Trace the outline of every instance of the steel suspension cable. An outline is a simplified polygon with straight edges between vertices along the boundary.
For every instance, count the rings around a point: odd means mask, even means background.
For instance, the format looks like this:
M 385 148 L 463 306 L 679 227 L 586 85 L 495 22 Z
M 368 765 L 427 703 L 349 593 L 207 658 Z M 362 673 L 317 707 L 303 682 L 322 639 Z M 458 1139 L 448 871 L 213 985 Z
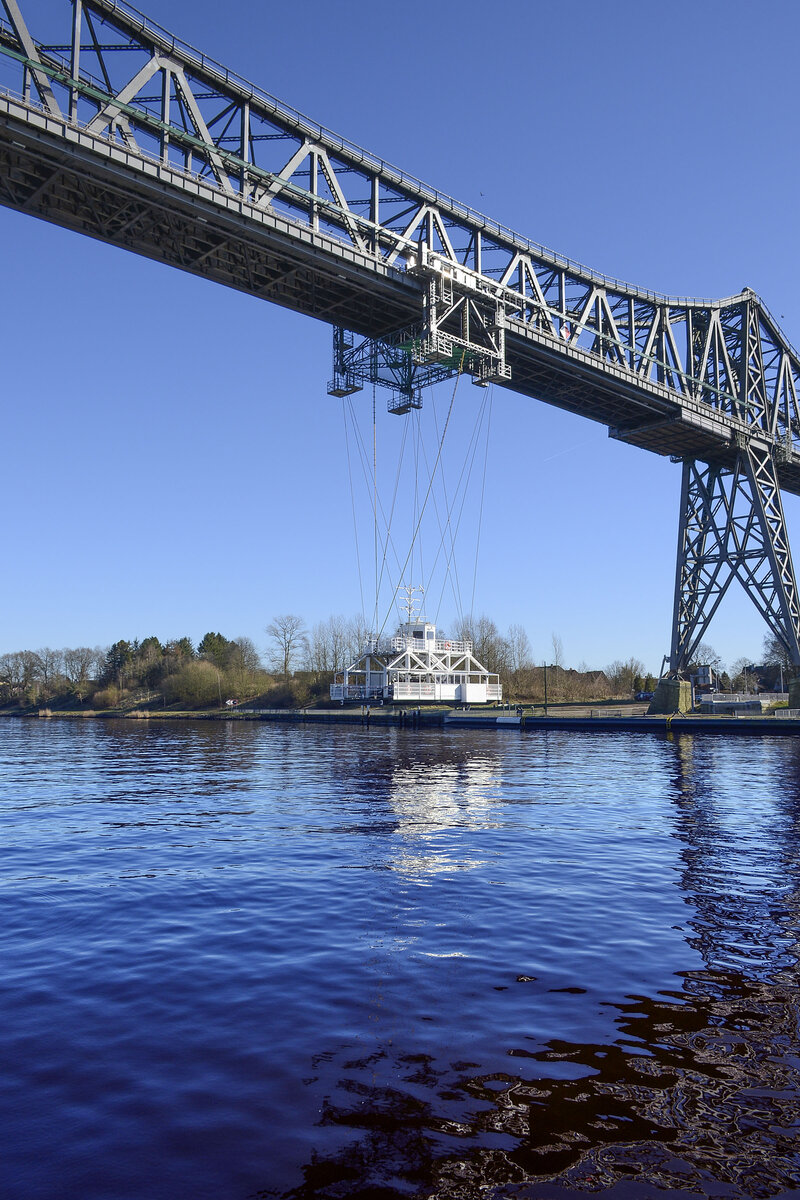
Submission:
M 387 563 L 387 553 L 391 537 L 391 528 L 395 511 L 408 433 L 409 422 L 405 421 L 399 455 L 391 506 L 386 531 L 386 540 L 382 543 L 383 551 L 378 589 L 379 593 L 383 580 Z M 399 565 L 399 560 L 392 541 L 392 548 Z
M 412 516 L 412 533 L 416 523 L 419 511 L 419 483 L 420 461 L 420 448 L 423 444 L 421 433 L 421 415 L 419 410 L 415 410 L 414 416 L 415 428 L 414 455 L 414 502 Z M 423 587 L 425 582 L 421 551 L 420 547 L 420 583 Z M 413 545 L 413 535 L 412 538 L 411 578 L 414 576 Z M 398 582 L 402 584 L 402 578 Z
M 452 574 L 452 570 L 455 566 L 455 545 L 464 513 L 470 483 L 480 443 L 480 435 L 489 400 L 489 396 L 484 396 L 478 416 L 467 450 L 459 479 L 454 494 L 451 509 L 448 515 L 449 521 L 460 493 L 460 504 L 453 534 L 452 552 L 446 563 L 446 571 L 435 613 L 435 619 L 437 623 L 448 579 Z M 463 624 L 464 615 L 459 581 L 458 593 L 453 588 L 459 618 Z
M 377 628 L 378 612 L 378 527 L 377 504 L 377 431 L 376 408 L 376 383 L 373 381 L 372 394 L 373 441 L 373 503 L 374 525 L 374 569 L 375 591 L 374 620 L 373 628 Z
M 459 477 L 447 515 L 448 524 L 451 534 L 451 549 L 446 558 L 446 570 L 435 615 L 437 621 L 448 579 L 450 579 L 459 619 L 463 620 L 463 603 L 461 597 L 460 580 L 457 571 L 453 574 L 455 566 L 455 546 L 463 515 L 471 477 L 480 441 L 480 435 L 488 400 L 488 393 L 483 399 L 467 448 Z M 454 532 L 451 519 L 460 494 L 461 499 Z M 432 574 L 444 546 L 444 537 L 443 533 Z M 468 475 L 464 481 L 465 470 Z
M 417 538 L 422 520 L 433 485 L 436 471 L 440 461 L 446 435 L 454 405 L 459 382 L 463 371 L 464 353 L 462 353 L 451 399 L 430 481 L 425 495 L 416 527 L 413 534 L 411 544 L 400 574 L 401 580 L 404 574 L 412 555 L 414 544 Z M 391 613 L 390 607 L 377 635 L 378 639 L 381 636 Z
M 355 541 L 362 619 L 365 619 L 363 584 L 359 550 L 358 531 L 355 503 L 355 495 L 352 474 L 351 460 L 345 398 L 342 398 L 342 408 L 349 482 Z
M 490 384 L 489 395 L 489 408 L 487 424 L 486 441 L 484 459 L 478 527 L 473 575 L 473 582 L 470 606 L 470 621 L 473 618 L 479 553 L 486 483 L 490 431 L 493 405 L 493 389 Z
M 445 491 L 445 522 L 443 526 L 435 489 L 432 494 L 433 505 L 439 531 L 439 543 L 433 563 L 429 573 L 429 579 L 432 583 L 435 572 L 445 541 L 450 512 L 447 504 Z M 457 589 L 454 585 L 454 597 L 457 607 L 461 606 Z M 422 451 L 426 468 L 431 475 L 423 443 Z M 447 570 L 445 576 L 445 586 L 448 578 Z M 449 562 L 449 556 L 446 556 L 446 562 Z M 438 422 L 436 428 L 438 437 Z
M 371 470 L 369 462 L 367 449 L 359 428 L 352 402 L 348 397 L 347 402 L 349 406 L 351 420 L 356 446 L 358 452 L 363 476 L 371 504 L 374 499 L 374 492 L 371 486 Z M 398 554 L 391 535 L 382 502 L 380 496 L 377 496 L 377 509 L 387 529 L 387 539 L 399 568 L 400 562 Z
M 431 582 L 443 550 L 445 554 L 445 575 L 435 616 L 437 620 L 445 588 L 449 579 L 452 586 L 459 619 L 463 619 L 463 606 L 460 583 L 455 560 L 455 546 L 466 501 L 467 492 L 480 439 L 480 432 L 488 398 L 484 396 L 473 431 L 470 436 L 462 468 L 451 500 L 447 504 L 447 489 L 443 486 L 446 507 L 444 527 L 440 515 L 435 488 L 432 494 L 433 503 L 439 529 L 440 539 L 435 558 L 430 571 Z M 452 517 L 461 496 L 455 530 L 452 524 Z M 422 452 L 429 478 L 431 473 L 422 441 Z M 447 532 L 451 533 L 449 550 L 445 545 Z M 438 422 L 434 405 L 434 421 L 438 438 Z M 467 478 L 464 484 L 464 474 L 467 470 Z M 443 481 L 443 473 L 439 472 Z
M 435 494 L 433 493 L 434 507 L 440 532 L 440 542 L 430 574 L 432 580 L 441 551 L 445 543 L 445 530 L 450 533 L 450 555 L 446 553 L 445 586 L 448 578 L 450 578 L 456 604 L 460 614 L 462 608 L 460 594 L 460 589 L 457 572 L 453 575 L 449 575 L 449 565 L 455 554 L 455 545 L 452 530 L 450 523 L 451 507 L 448 498 L 444 470 L 440 474 L 445 511 L 445 525 L 443 529 Z M 435 405 L 433 410 L 435 428 L 438 437 L 438 422 Z

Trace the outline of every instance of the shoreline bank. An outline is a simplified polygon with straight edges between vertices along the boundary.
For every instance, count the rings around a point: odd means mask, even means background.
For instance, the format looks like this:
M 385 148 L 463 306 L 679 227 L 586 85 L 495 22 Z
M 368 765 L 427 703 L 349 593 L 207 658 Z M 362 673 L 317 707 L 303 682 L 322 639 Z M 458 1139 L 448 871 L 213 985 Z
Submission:
M 590 715 L 537 715 L 512 709 L 419 711 L 379 707 L 368 709 L 248 709 L 197 711 L 132 710 L 127 712 L 111 710 L 42 710 L 22 712 L 0 711 L 0 717 L 34 719 L 181 721 L 268 721 L 295 724 L 345 724 L 365 727 L 483 729 L 529 731 L 552 730 L 595 733 L 626 732 L 669 734 L 682 733 L 713 733 L 773 735 L 782 736 L 800 734 L 800 719 L 765 716 L 706 716 L 695 714 L 654 715 L 626 714 L 619 710 L 612 714 L 599 709 L 590 709 Z

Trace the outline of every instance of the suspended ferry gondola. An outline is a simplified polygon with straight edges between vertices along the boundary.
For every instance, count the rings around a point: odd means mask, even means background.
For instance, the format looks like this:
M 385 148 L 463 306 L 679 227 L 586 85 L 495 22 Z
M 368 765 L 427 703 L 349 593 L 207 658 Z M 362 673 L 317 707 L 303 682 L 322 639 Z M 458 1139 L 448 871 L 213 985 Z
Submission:
M 436 626 L 423 618 L 414 620 L 409 613 L 409 620 L 400 626 L 396 635 L 383 640 L 371 639 L 357 659 L 337 677 L 330 689 L 331 700 L 359 702 L 377 699 L 398 703 L 406 702 L 497 703 L 503 699 L 498 675 L 487 670 L 473 655 L 473 642 L 438 638 Z

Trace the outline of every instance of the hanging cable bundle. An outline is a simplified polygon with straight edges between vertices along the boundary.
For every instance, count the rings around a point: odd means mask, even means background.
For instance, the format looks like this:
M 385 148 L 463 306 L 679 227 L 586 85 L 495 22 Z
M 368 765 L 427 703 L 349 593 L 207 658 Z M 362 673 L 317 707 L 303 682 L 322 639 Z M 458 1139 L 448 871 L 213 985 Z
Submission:
M 491 390 L 484 393 L 470 430 L 460 431 L 453 446 L 455 405 L 463 367 L 462 358 L 443 421 L 439 417 L 435 398 L 431 396 L 429 425 L 416 406 L 405 413 L 390 500 L 381 484 L 377 460 L 388 462 L 393 450 L 387 445 L 380 449 L 375 388 L 372 399 L 372 447 L 369 453 L 366 432 L 360 426 L 351 397 L 343 398 L 343 409 L 361 603 L 363 616 L 366 597 L 359 546 L 358 509 L 353 469 L 353 456 L 360 462 L 364 486 L 369 496 L 374 585 L 372 625 L 374 638 L 380 638 L 390 621 L 398 589 L 412 585 L 438 597 L 434 614 L 437 621 L 445 593 L 450 586 L 458 621 L 463 624 L 465 616 L 462 584 L 457 570 L 457 547 L 480 449 L 483 445 L 483 468 L 470 607 L 474 596 L 486 476 L 491 405 Z M 411 473 L 409 490 L 411 528 L 406 552 L 398 551 L 397 519 L 402 514 L 401 487 Z M 445 457 L 457 458 L 455 479 L 448 484 Z M 437 531 L 435 538 L 424 533 L 432 519 Z M 428 546 L 431 566 L 424 571 L 424 547 Z M 428 455 L 428 441 L 436 445 L 436 454 Z M 391 594 L 380 603 L 387 586 Z M 410 461 L 407 452 L 410 439 L 412 450 Z M 446 457 L 445 445 L 453 445 Z

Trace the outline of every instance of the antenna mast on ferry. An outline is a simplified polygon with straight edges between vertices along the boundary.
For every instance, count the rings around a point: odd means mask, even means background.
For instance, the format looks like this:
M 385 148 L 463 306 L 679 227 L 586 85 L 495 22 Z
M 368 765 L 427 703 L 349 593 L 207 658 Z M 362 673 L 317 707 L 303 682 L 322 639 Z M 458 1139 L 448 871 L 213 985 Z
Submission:
M 421 586 L 411 585 L 402 585 L 397 588 L 397 593 L 405 593 L 406 597 L 405 604 L 401 605 L 401 610 L 406 612 L 407 616 L 407 624 L 410 625 L 418 618 L 418 614 L 415 610 L 421 606 L 421 598 L 424 594 L 425 589 Z M 420 593 L 420 599 L 414 599 L 414 592 Z

